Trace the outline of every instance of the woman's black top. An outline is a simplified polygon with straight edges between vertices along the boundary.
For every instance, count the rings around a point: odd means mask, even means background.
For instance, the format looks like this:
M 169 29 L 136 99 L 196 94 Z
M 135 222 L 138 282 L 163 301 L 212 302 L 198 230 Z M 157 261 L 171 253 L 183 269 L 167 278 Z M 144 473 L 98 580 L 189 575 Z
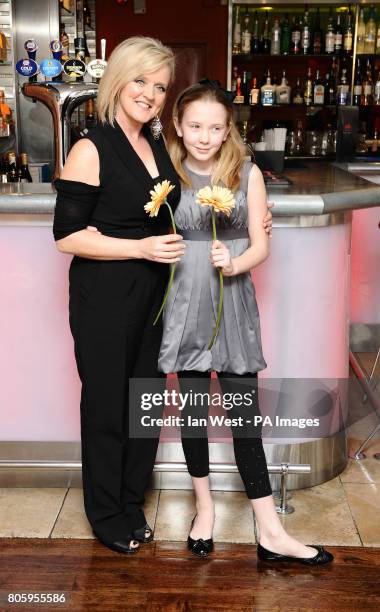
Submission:
M 150 192 L 156 183 L 167 179 L 176 187 L 167 198 L 174 212 L 180 198 L 180 183 L 165 146 L 162 136 L 157 141 L 153 138 L 148 125 L 143 125 L 142 132 L 151 146 L 159 174 L 157 178 L 152 178 L 140 157 L 135 151 L 121 128 L 116 121 L 114 126 L 100 123 L 90 131 L 86 138 L 90 139 L 97 148 L 100 164 L 100 186 L 93 186 L 82 182 L 59 179 L 55 181 L 57 196 L 53 230 L 55 240 L 59 240 L 73 233 L 84 229 L 89 225 L 95 226 L 102 234 L 113 237 L 138 239 L 154 235 L 168 234 L 170 224 L 170 215 L 167 207 L 162 205 L 157 217 L 150 218 L 144 209 L 144 205 L 151 200 Z

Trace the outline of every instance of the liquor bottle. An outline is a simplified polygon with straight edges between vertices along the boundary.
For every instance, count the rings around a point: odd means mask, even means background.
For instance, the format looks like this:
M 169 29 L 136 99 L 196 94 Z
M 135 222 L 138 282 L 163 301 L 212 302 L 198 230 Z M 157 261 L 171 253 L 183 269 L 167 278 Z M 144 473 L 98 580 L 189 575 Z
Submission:
M 315 21 L 313 35 L 313 54 L 318 55 L 322 53 L 323 49 L 323 33 L 321 29 L 320 22 L 320 10 L 318 6 Z
M 259 54 L 261 50 L 260 43 L 259 24 L 258 13 L 259 12 L 255 11 L 254 18 L 253 26 L 252 41 L 252 49 L 251 47 L 252 54 Z
M 332 7 L 330 6 L 329 16 L 328 21 L 325 38 L 325 50 L 326 54 L 332 54 L 334 53 L 335 43 L 335 33 L 334 22 L 332 12 Z
M 7 161 L 5 157 L 1 158 L 0 159 L 0 184 L 3 183 L 7 183 L 8 181 L 8 166 Z
M 305 11 L 304 15 L 302 28 L 301 33 L 301 52 L 305 55 L 310 53 L 311 47 L 311 33 L 309 23 L 309 13 L 305 4 Z
M 235 54 L 239 54 L 241 51 L 241 30 L 240 17 L 239 13 L 240 7 L 238 6 L 236 7 L 235 18 L 233 36 L 233 46 L 232 53 Z
M 12 111 L 9 105 L 5 101 L 5 91 L 3 87 L 0 87 L 0 116 L 1 120 L 0 127 L 0 137 L 9 137 L 13 130 L 13 126 Z
M 243 71 L 243 75 L 241 85 L 241 94 L 244 98 L 244 104 L 249 104 L 249 96 L 250 92 L 249 85 L 251 74 L 246 71 Z
M 343 106 L 348 105 L 350 101 L 349 98 L 349 85 L 347 75 L 347 69 L 343 67 L 340 80 L 337 87 L 337 104 Z
M 271 42 L 269 28 L 269 18 L 268 11 L 266 11 L 263 32 L 262 49 L 262 53 L 267 54 L 271 53 L 270 52 Z
M 379 106 L 380 104 L 380 71 L 378 71 L 378 72 L 374 88 L 373 103 L 374 105 Z
M 96 117 L 95 110 L 94 99 L 90 99 L 86 101 L 85 106 L 85 125 L 87 129 L 89 129 L 95 126 L 97 122 Z
M 308 70 L 306 82 L 305 81 L 304 93 L 303 98 L 304 96 L 304 102 L 306 106 L 310 106 L 312 104 L 313 100 L 313 84 L 311 74 L 311 69 L 309 66 Z
M 20 155 L 20 165 L 18 169 L 18 181 L 22 183 L 30 183 L 32 182 L 32 178 L 30 174 L 28 163 L 28 156 L 25 152 Z
M 18 182 L 18 175 L 16 161 L 16 154 L 14 151 L 10 151 L 9 153 L 8 151 L 8 163 L 7 182 Z
M 0 28 L 0 63 L 8 61 L 7 60 L 8 55 L 7 48 L 7 40 L 5 35 L 3 31 Z
M 325 87 L 320 78 L 319 71 L 317 68 L 316 75 L 316 76 L 313 88 L 313 104 L 316 105 L 324 105 Z
M 291 32 L 291 44 L 290 48 L 291 54 L 300 54 L 301 32 L 298 16 L 295 16 L 293 26 Z
M 233 103 L 238 104 L 243 104 L 244 102 L 244 95 L 242 95 L 242 93 L 241 84 L 242 80 L 240 76 L 237 77 L 237 82 L 236 95 L 233 101 Z
M 281 41 L 280 45 L 281 55 L 289 55 L 290 51 L 290 32 L 289 15 L 285 14 L 281 27 Z
M 332 71 L 326 75 L 325 94 L 325 104 L 328 105 L 333 106 L 337 103 L 336 84 L 336 79 Z
M 231 90 L 235 92 L 236 92 L 237 88 L 238 69 L 237 65 L 236 67 L 235 65 L 233 68 L 233 71 L 231 83 Z
M 243 21 L 243 27 L 241 37 L 241 52 L 244 54 L 250 54 L 251 48 L 251 42 L 250 21 L 250 17 L 248 9 L 244 16 Z
M 92 25 L 91 14 L 88 2 L 88 0 L 84 0 L 83 5 L 83 13 L 84 23 L 84 27 L 91 29 L 93 29 Z
M 281 47 L 281 30 L 279 20 L 277 17 L 274 21 L 274 23 L 271 34 L 271 55 L 280 55 Z
M 352 18 L 351 7 L 349 7 L 349 13 L 348 11 L 346 26 L 344 30 L 343 39 L 343 52 L 348 55 L 352 54 L 353 44 L 353 37 Z
M 367 54 L 375 54 L 376 32 L 376 23 L 374 17 L 375 10 L 373 5 L 371 5 L 369 19 L 366 24 L 365 30 L 364 52 Z
M 335 30 L 334 51 L 335 55 L 339 55 L 342 53 L 343 41 L 343 31 L 341 25 L 341 16 L 338 12 L 337 17 Z
M 260 90 L 258 86 L 257 79 L 257 77 L 253 77 L 252 82 L 250 93 L 249 103 L 251 106 L 255 106 L 259 104 L 260 94 Z
M 286 78 L 286 74 L 284 69 L 282 75 L 282 80 L 280 85 L 276 87 L 276 103 L 284 105 L 285 104 L 290 104 L 290 99 L 291 89 Z
M 362 93 L 360 106 L 371 106 L 373 102 L 373 88 L 372 73 L 372 69 L 371 64 L 369 59 L 367 59 L 366 75 L 362 83 Z
M 292 100 L 293 104 L 299 105 L 303 105 L 304 101 L 303 94 L 300 83 L 300 77 L 297 77 L 296 85 L 294 89 L 293 90 Z
M 376 55 L 380 55 L 380 23 L 377 29 L 376 42 L 375 51 Z
M 362 82 L 361 71 L 360 58 L 357 58 L 357 62 L 355 70 L 354 84 L 353 91 L 353 105 L 355 106 L 359 106 L 361 102 L 362 90 Z
M 357 54 L 361 54 L 365 52 L 365 30 L 366 28 L 364 18 L 364 10 L 362 7 L 360 10 L 358 23 L 357 30 L 357 41 L 356 52 Z
M 261 104 L 264 106 L 273 106 L 275 102 L 275 93 L 276 87 L 271 82 L 271 78 L 269 68 L 267 72 L 266 82 L 261 88 Z

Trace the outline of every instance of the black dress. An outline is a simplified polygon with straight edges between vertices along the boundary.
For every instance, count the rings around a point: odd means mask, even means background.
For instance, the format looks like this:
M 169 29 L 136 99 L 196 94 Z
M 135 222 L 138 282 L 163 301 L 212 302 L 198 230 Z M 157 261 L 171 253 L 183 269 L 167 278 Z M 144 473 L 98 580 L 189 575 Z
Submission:
M 128 386 L 129 378 L 153 378 L 161 376 L 156 369 L 162 333 L 162 324 L 152 325 L 162 300 L 168 276 L 168 266 L 141 259 L 102 261 L 74 257 L 70 269 L 70 326 L 74 338 L 77 367 L 82 382 L 81 411 L 82 468 L 85 510 L 93 529 L 104 539 L 112 541 L 126 536 L 147 522 L 141 509 L 157 451 L 158 437 L 146 439 L 129 438 L 129 409 Z M 167 206 L 162 207 L 157 218 L 149 218 L 143 207 L 150 199 L 149 192 L 158 181 L 170 180 L 175 186 L 168 199 L 174 210 L 180 198 L 180 184 L 162 140 L 154 141 L 147 125 L 142 132 L 151 145 L 160 177 L 153 179 L 136 153 L 119 125 L 114 126 L 98 124 L 87 136 L 97 147 L 100 161 L 100 186 L 95 188 L 80 182 L 60 180 L 55 182 L 58 193 L 54 227 L 55 240 L 91 225 L 107 236 L 136 239 L 168 233 L 170 224 Z

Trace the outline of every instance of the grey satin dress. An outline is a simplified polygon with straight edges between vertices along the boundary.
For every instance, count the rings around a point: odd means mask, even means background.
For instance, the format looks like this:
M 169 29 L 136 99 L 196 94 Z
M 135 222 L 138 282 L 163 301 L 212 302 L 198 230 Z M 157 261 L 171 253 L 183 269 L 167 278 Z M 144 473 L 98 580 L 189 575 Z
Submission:
M 259 314 L 255 296 L 255 289 L 249 272 L 232 277 L 224 277 L 224 296 L 222 317 L 218 336 L 211 350 L 207 349 L 215 325 L 219 294 L 219 271 L 211 265 L 210 256 L 212 242 L 211 221 L 211 210 L 196 203 L 196 194 L 198 190 L 210 184 L 210 177 L 197 174 L 187 169 L 192 182 L 192 189 L 182 186 L 181 199 L 175 213 L 177 229 L 182 231 L 201 230 L 209 232 L 210 239 L 202 240 L 196 239 L 186 240 L 186 251 L 176 268 L 173 284 L 164 311 L 164 331 L 160 350 L 158 367 L 164 374 L 186 370 L 227 372 L 237 374 L 253 373 L 265 369 L 266 365 L 262 352 Z M 217 213 L 217 235 L 228 247 L 233 257 L 240 255 L 248 248 L 250 242 L 248 237 L 229 239 L 226 230 L 243 230 L 247 230 L 248 213 L 246 197 L 249 173 L 253 165 L 245 160 L 242 167 L 240 186 L 235 195 L 235 206 L 230 217 Z M 222 236 L 218 236 L 218 228 Z M 247 232 L 239 231 L 240 235 Z

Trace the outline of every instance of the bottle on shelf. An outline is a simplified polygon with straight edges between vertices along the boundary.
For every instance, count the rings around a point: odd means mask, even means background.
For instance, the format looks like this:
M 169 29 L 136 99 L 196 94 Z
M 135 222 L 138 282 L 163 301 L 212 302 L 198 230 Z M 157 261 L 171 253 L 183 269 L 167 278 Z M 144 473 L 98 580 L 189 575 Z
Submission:
M 269 27 L 269 15 L 267 9 L 265 12 L 265 18 L 263 31 L 262 48 L 261 52 L 265 54 L 269 54 L 270 53 L 271 41 Z
M 8 183 L 18 182 L 18 175 L 16 159 L 16 155 L 15 151 L 9 151 L 8 154 L 8 161 L 7 182 L 10 182 Z
M 311 34 L 309 22 L 309 15 L 308 10 L 305 4 L 305 9 L 301 33 L 301 43 L 300 41 L 301 49 L 301 53 L 305 55 L 309 54 L 311 49 Z
M 346 25 L 344 30 L 343 39 L 343 52 L 347 55 L 351 55 L 353 48 L 353 34 L 352 19 L 351 6 L 349 6 L 349 12 L 348 10 Z
M 369 16 L 369 18 L 365 26 L 364 49 L 365 54 L 375 54 L 376 34 L 376 23 L 374 18 L 375 12 L 374 6 L 371 5 Z
M 0 87 L 0 137 L 9 137 L 13 131 L 13 126 L 12 111 L 9 105 L 5 101 L 5 91 L 3 87 Z
M 250 54 L 251 50 L 251 40 L 250 21 L 250 17 L 248 9 L 244 16 L 243 21 L 243 26 L 241 36 L 241 53 L 246 54 Z
M 360 105 L 363 106 L 371 106 L 373 102 L 373 90 L 372 69 L 370 59 L 367 59 L 366 74 L 363 80 L 362 85 L 362 93 Z
M 239 75 L 238 74 L 238 67 L 234 65 L 233 70 L 231 84 L 231 90 L 236 92 L 237 88 L 237 79 Z
M 232 52 L 233 54 L 237 54 L 241 53 L 241 34 L 240 13 L 239 15 L 240 7 L 236 5 L 235 19 L 234 23 L 233 36 L 233 47 Z
M 300 54 L 301 48 L 300 49 L 301 39 L 301 30 L 298 17 L 297 14 L 294 18 L 293 26 L 291 32 L 291 44 L 290 48 L 291 54 L 296 55 Z
M 25 153 L 21 153 L 20 158 L 20 165 L 18 169 L 18 182 L 25 183 L 29 183 L 33 182 L 30 174 L 29 167 L 28 155 Z
M 295 137 L 294 155 L 301 156 L 304 152 L 304 132 L 303 125 L 301 120 L 297 120 L 296 124 Z
M 7 44 L 7 40 L 4 32 L 0 29 L 0 63 L 7 62 L 8 57 Z
M 7 183 L 8 181 L 8 164 L 7 159 L 4 155 L 4 157 L 0 158 L 0 183 Z
M 61 21 L 60 26 L 60 36 L 59 38 L 62 45 L 62 49 L 61 62 L 63 63 L 68 60 L 69 60 L 69 38 L 65 30 L 65 25 Z
M 91 14 L 88 2 L 88 0 L 84 0 L 83 3 L 83 11 L 84 23 L 84 27 L 89 29 L 93 29 L 92 24 Z
M 320 23 L 320 10 L 318 6 L 315 20 L 313 34 L 313 43 L 312 47 L 314 55 L 320 55 L 323 50 L 323 34 Z
M 266 82 L 261 88 L 261 104 L 264 106 L 273 106 L 275 103 L 275 96 L 276 86 L 271 83 L 271 78 L 269 69 L 268 69 L 266 78 Z
M 360 10 L 358 23 L 357 30 L 356 53 L 359 54 L 363 54 L 365 51 L 365 33 L 366 27 L 364 19 L 364 10 L 362 7 Z
M 244 95 L 242 95 L 242 89 L 241 84 L 242 86 L 242 80 L 240 76 L 240 74 L 237 78 L 236 95 L 233 101 L 233 103 L 238 104 L 244 104 Z
M 362 92 L 362 82 L 361 69 L 360 58 L 357 58 L 355 70 L 354 82 L 353 91 L 353 105 L 356 106 L 360 106 L 361 102 Z
M 341 24 L 341 15 L 339 12 L 337 15 L 335 30 L 334 50 L 334 54 L 339 56 L 342 52 L 343 44 L 343 32 Z
M 283 70 L 281 84 L 276 87 L 276 103 L 284 105 L 286 104 L 290 104 L 290 99 L 291 89 L 286 78 L 285 70 Z
M 341 77 L 338 84 L 337 89 L 337 104 L 343 106 L 350 104 L 349 93 L 350 87 L 347 75 L 347 69 L 343 67 Z
M 303 105 L 304 101 L 303 93 L 302 90 L 300 82 L 300 77 L 297 77 L 296 85 L 294 89 L 293 88 L 292 100 L 293 104 L 298 105 Z
M 95 106 L 94 99 L 90 98 L 92 99 L 87 100 L 85 104 L 85 126 L 88 130 L 89 129 L 95 126 L 97 122 L 95 110 Z
M 243 75 L 241 85 L 241 95 L 243 96 L 244 100 L 243 104 L 249 104 L 249 97 L 250 93 L 249 84 L 251 73 L 246 72 L 248 71 L 243 71 Z
M 335 32 L 334 21 L 332 12 L 332 8 L 330 5 L 327 27 L 325 37 L 325 50 L 326 54 L 334 54 L 335 46 Z
M 378 24 L 377 31 L 376 40 L 375 51 L 376 55 L 380 55 L 380 24 Z
M 281 27 L 281 40 L 280 47 L 281 55 L 289 55 L 290 51 L 290 35 L 291 37 L 290 28 L 289 17 L 288 13 L 286 13 L 282 22 Z
M 333 71 L 326 75 L 325 96 L 325 104 L 332 106 L 336 105 L 337 101 L 337 95 L 336 78 Z
M 373 102 L 374 105 L 379 106 L 380 106 L 380 71 L 378 71 L 377 76 L 374 87 Z
M 313 85 L 311 73 L 311 67 L 308 68 L 307 78 L 305 84 L 303 98 L 304 96 L 304 102 L 306 106 L 308 106 L 312 105 L 313 101 Z
M 270 51 L 271 55 L 280 55 L 281 49 L 281 29 L 280 25 L 279 20 L 277 17 L 274 21 L 274 22 L 271 34 L 271 46 Z
M 259 54 L 261 49 L 260 44 L 260 37 L 259 22 L 258 13 L 256 9 L 254 16 L 253 26 L 252 39 L 252 43 L 251 48 L 252 54 Z
M 314 82 L 313 91 L 313 104 L 316 105 L 323 105 L 324 103 L 325 91 L 325 87 L 320 78 L 319 70 L 317 69 L 316 73 L 316 77 Z
M 260 96 L 260 90 L 258 86 L 257 77 L 253 77 L 252 82 L 251 90 L 250 91 L 249 104 L 252 106 L 256 106 L 259 104 Z

